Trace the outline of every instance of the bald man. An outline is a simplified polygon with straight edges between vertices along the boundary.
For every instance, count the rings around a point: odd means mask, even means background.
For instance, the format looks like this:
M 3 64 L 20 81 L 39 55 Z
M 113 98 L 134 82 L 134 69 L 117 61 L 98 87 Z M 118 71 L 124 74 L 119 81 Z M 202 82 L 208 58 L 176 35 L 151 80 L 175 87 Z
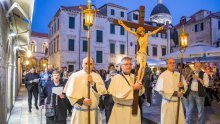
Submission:
M 90 106 L 90 124 L 101 124 L 102 122 L 101 114 L 98 107 L 99 101 L 99 96 L 105 94 L 106 92 L 105 86 L 103 81 L 100 75 L 94 72 L 90 72 L 90 75 L 88 75 L 88 58 L 84 58 L 82 66 L 83 68 L 82 70 L 72 74 L 67 82 L 66 86 L 64 90 L 65 93 L 71 103 L 74 107 L 71 119 L 71 124 L 87 124 L 88 122 L 88 106 Z M 94 63 L 93 59 L 90 59 L 90 61 L 91 71 L 94 67 Z M 90 84 L 90 100 L 88 97 L 88 81 Z
M 175 72 L 175 60 L 171 58 L 170 58 L 168 59 L 167 60 L 167 70 L 160 75 L 157 81 L 156 88 L 157 91 L 162 95 L 161 114 L 161 124 L 175 124 L 177 112 L 177 107 L 178 101 L 177 103 L 178 97 L 182 97 L 183 93 L 185 92 L 187 88 L 187 84 L 183 76 L 181 82 L 179 82 L 180 74 L 179 72 Z M 186 124 L 186 120 L 185 120 L 183 108 L 181 103 L 180 105 L 179 114 L 179 119 L 178 124 Z M 182 90 L 182 92 L 177 91 L 180 87 Z
M 199 62 L 195 62 L 194 67 L 195 69 L 192 75 L 190 80 L 189 81 L 189 88 L 188 90 L 189 94 L 188 98 L 189 106 L 189 111 L 187 119 L 187 123 L 189 124 L 193 124 L 193 116 L 195 116 L 195 114 L 193 112 L 195 105 L 198 111 L 198 124 L 205 124 L 204 107 L 205 98 L 206 94 L 206 90 L 205 88 L 209 86 L 209 79 L 208 75 L 201 70 L 202 66 L 203 65 Z

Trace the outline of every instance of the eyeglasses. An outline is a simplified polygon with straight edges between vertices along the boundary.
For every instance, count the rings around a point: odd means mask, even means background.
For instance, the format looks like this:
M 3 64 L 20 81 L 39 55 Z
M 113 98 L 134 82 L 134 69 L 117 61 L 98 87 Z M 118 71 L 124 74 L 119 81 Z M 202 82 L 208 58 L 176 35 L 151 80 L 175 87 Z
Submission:
M 132 66 L 132 64 L 123 64 L 121 65 L 128 66 Z

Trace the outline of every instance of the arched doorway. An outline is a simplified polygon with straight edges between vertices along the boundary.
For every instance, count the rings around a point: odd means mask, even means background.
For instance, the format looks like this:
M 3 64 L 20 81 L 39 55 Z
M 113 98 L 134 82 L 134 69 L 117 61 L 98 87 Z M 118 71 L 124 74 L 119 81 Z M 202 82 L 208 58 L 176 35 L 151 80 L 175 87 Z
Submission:
M 26 58 L 23 64 L 24 65 L 24 69 L 29 71 L 32 67 L 36 68 L 37 66 L 37 59 L 33 57 L 32 58 L 28 58 L 30 59 Z
M 39 62 L 39 66 L 41 70 L 45 70 L 43 69 L 46 68 L 48 64 L 48 59 L 46 58 L 41 58 Z

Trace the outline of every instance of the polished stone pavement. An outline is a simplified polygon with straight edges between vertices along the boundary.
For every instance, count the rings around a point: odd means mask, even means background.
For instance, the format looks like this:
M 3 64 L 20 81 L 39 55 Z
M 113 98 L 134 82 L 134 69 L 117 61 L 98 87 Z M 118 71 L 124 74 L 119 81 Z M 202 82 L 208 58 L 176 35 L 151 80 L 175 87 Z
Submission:
M 34 106 L 32 109 L 32 111 L 30 114 L 28 111 L 27 92 L 25 87 L 23 85 L 20 89 L 19 94 L 17 98 L 11 113 L 8 124 L 44 124 L 46 123 L 46 119 L 44 115 L 44 109 L 41 113 L 41 110 L 36 110 Z M 153 124 L 160 123 L 160 108 L 161 98 L 158 94 L 154 94 L 156 95 L 153 95 L 153 104 L 149 107 L 143 105 L 143 115 L 144 117 L 143 124 Z M 214 100 L 211 107 L 207 107 L 205 108 L 206 120 L 206 124 L 220 124 L 220 104 L 217 104 Z M 103 124 L 105 124 L 105 117 L 103 112 L 102 111 L 103 120 Z M 67 124 L 71 123 L 70 122 L 70 117 L 68 117 L 67 120 Z M 31 102 L 34 103 L 34 102 L 35 101 Z

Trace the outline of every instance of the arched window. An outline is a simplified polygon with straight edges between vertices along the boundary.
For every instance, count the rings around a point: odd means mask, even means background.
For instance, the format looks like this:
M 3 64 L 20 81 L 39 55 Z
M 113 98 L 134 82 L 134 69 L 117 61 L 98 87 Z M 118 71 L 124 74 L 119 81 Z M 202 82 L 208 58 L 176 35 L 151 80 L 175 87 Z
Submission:
M 45 41 L 42 45 L 42 52 L 46 54 L 47 54 L 48 50 L 48 43 L 46 42 Z
M 30 49 L 33 53 L 36 52 L 37 52 L 37 48 L 36 41 L 31 41 L 30 45 Z

